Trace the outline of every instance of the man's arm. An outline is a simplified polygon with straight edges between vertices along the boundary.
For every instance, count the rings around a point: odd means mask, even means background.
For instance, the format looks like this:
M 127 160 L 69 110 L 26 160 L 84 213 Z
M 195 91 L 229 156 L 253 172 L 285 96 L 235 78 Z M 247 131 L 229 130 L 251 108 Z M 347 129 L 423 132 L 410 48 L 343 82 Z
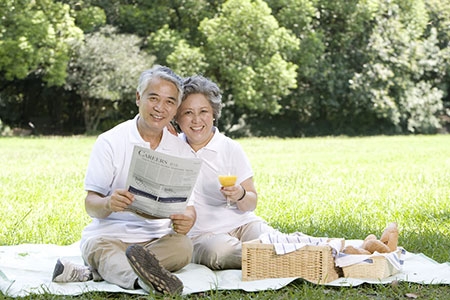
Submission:
M 127 191 L 128 190 L 116 189 L 111 196 L 105 196 L 95 192 L 89 190 L 85 200 L 85 208 L 89 216 L 102 219 L 108 217 L 112 212 L 116 212 L 123 211 L 134 199 L 134 195 Z

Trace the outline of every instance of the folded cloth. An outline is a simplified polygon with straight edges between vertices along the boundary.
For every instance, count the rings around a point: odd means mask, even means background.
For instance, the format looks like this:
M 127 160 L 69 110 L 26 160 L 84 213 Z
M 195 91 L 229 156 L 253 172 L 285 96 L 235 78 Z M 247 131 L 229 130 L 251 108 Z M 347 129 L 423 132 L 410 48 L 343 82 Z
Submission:
M 337 255 L 342 249 L 344 239 L 332 239 L 324 237 L 314 237 L 301 233 L 296 233 L 288 234 L 279 233 L 275 234 L 262 234 L 259 238 L 262 244 L 273 244 L 276 255 L 281 255 L 293 252 L 304 247 L 308 245 L 319 246 L 330 246 L 332 249 L 333 256 L 337 256 Z

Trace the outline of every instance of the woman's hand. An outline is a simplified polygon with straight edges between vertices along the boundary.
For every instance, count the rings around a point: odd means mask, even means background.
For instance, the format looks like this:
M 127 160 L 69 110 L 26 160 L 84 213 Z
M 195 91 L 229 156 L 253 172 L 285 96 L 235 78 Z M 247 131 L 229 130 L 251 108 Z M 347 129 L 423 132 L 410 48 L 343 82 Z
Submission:
M 222 185 L 221 190 L 222 194 L 228 199 L 231 201 L 229 202 L 235 203 L 238 201 L 243 199 L 243 196 L 245 196 L 245 192 L 244 188 L 240 185 L 233 185 L 235 186 L 223 187 Z

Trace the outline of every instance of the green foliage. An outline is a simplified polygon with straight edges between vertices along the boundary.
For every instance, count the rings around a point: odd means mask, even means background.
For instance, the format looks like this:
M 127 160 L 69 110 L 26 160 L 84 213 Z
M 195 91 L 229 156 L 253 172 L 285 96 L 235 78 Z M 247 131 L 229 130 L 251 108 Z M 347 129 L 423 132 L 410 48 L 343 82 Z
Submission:
M 439 45 L 441 49 L 447 47 L 450 40 L 450 30 L 447 29 L 450 28 L 450 1 L 432 0 L 426 0 L 425 2 L 427 11 L 429 16 L 429 22 L 427 25 L 427 29 L 435 28 L 437 29 L 438 35 Z
M 442 102 L 443 93 L 427 78 L 433 78 L 438 81 L 442 78 L 444 73 L 438 69 L 442 62 L 435 34 L 431 34 L 427 39 L 420 39 L 423 29 L 417 30 L 419 22 L 413 21 L 407 24 L 401 21 L 402 17 L 401 8 L 396 4 L 380 5 L 380 11 L 375 19 L 375 25 L 366 50 L 366 61 L 361 73 L 356 73 L 351 80 L 352 95 L 354 100 L 353 105 L 365 115 L 373 113 L 376 119 L 386 119 L 401 132 L 405 130 L 409 132 L 432 133 L 440 126 L 437 116 L 443 107 Z M 433 76 L 428 75 L 432 72 Z
M 183 46 L 187 46 L 185 42 L 181 42 L 183 38 L 181 34 L 175 30 L 170 29 L 167 24 L 155 32 L 149 35 L 147 39 L 148 46 L 146 47 L 146 51 L 150 54 L 156 56 L 156 62 L 162 65 L 167 65 L 167 58 L 170 54 L 174 52 L 176 48 L 179 43 L 183 43 Z
M 301 37 L 307 35 L 307 31 L 312 28 L 310 26 L 316 13 L 316 1 L 306 0 L 269 0 L 265 2 L 269 5 L 273 12 L 273 14 L 277 19 L 281 26 L 291 29 L 295 34 L 296 36 Z
M 226 95 L 225 99 L 231 99 L 232 103 L 239 107 L 244 107 L 256 111 L 265 111 L 276 114 L 280 108 L 279 102 L 282 96 L 289 94 L 289 89 L 296 87 L 296 66 L 292 63 L 285 60 L 288 52 L 298 49 L 298 40 L 285 29 L 279 26 L 277 21 L 271 14 L 269 7 L 263 1 L 242 1 L 230 0 L 225 3 L 217 16 L 211 19 L 204 19 L 200 24 L 200 29 L 206 37 L 204 50 L 209 62 L 208 74 L 216 79 L 220 84 Z
M 90 6 L 76 11 L 76 25 L 80 28 L 86 33 L 92 32 L 102 26 L 106 24 L 106 17 L 105 13 L 101 8 L 94 6 Z
M 298 66 L 298 71 L 299 77 L 298 84 L 300 88 L 304 84 L 301 79 L 305 76 L 311 76 L 310 72 L 316 72 L 317 68 L 317 60 L 324 51 L 325 47 L 319 32 L 313 27 L 313 23 L 318 13 L 316 6 L 318 1 L 304 0 L 298 0 L 294 1 L 284 0 L 272 0 L 267 2 L 271 8 L 275 17 L 280 25 L 292 31 L 300 40 L 300 49 L 293 51 L 291 56 Z
M 156 3 L 151 3 L 155 6 L 148 5 L 140 3 L 124 4 L 119 6 L 119 10 L 120 12 L 118 21 L 121 25 L 124 32 L 133 33 L 141 36 L 145 36 L 166 24 L 170 21 L 170 17 L 167 7 L 162 7 L 157 4 L 161 1 L 156 1 Z
M 111 115 L 115 109 L 115 104 L 120 101 L 133 101 L 139 76 L 145 68 L 150 68 L 153 63 L 153 58 L 146 55 L 140 49 L 141 38 L 131 35 L 117 34 L 114 28 L 110 27 L 104 27 L 102 31 L 86 35 L 86 39 L 84 43 L 78 46 L 77 51 L 70 66 L 71 71 L 67 81 L 67 89 L 72 90 L 80 96 L 83 104 L 85 126 L 88 132 L 95 132 L 101 120 Z
M 75 110 L 67 112 L 63 110 L 87 105 L 79 90 L 65 90 L 64 105 L 42 98 L 56 99 L 60 97 L 58 89 L 39 87 L 66 84 L 67 73 L 74 69 L 68 62 L 76 61 L 83 34 L 101 34 L 105 25 L 116 27 L 118 34 L 140 37 L 139 49 L 154 57 L 151 62 L 167 65 L 184 76 L 199 72 L 218 82 L 224 93 L 224 109 L 219 129 L 234 135 L 264 135 L 295 136 L 319 134 L 428 133 L 450 130 L 450 2 L 446 0 L 356 0 L 347 1 L 323 0 L 219 0 L 215 1 L 199 0 L 150 1 L 138 0 L 51 0 L 21 1 L 0 0 L 0 104 L 5 124 L 13 126 L 27 124 L 29 120 L 43 117 L 49 120 L 55 118 L 55 105 L 63 115 L 61 127 L 72 128 L 68 123 L 81 123 Z M 103 110 L 101 119 L 111 118 L 100 123 L 84 120 L 89 131 L 94 127 L 107 128 L 136 112 L 129 104 L 112 99 L 122 92 L 105 86 L 104 90 L 89 88 L 84 93 L 95 93 L 105 98 L 96 100 Z M 129 58 L 115 53 L 123 53 L 123 43 L 108 44 L 111 49 L 99 52 L 111 53 L 110 58 L 122 60 L 119 65 Z M 110 81 L 120 82 L 121 72 L 110 72 Z M 90 87 L 88 78 L 77 77 L 81 86 Z
M 106 14 L 104 10 L 100 7 L 95 4 L 95 0 L 57 0 L 60 2 L 67 4 L 70 8 L 71 15 L 75 18 L 75 24 L 86 33 L 92 32 L 99 29 L 102 26 L 106 25 Z
M 20 1 L 0 0 L 0 70 L 6 80 L 22 79 L 33 73 L 42 76 L 43 80 L 50 85 L 62 85 L 65 80 L 67 63 L 70 57 L 71 44 L 82 38 L 82 31 L 75 26 L 73 18 L 69 15 L 69 6 L 59 3 L 55 3 L 50 0 Z
M 167 57 L 167 63 L 174 71 L 183 76 L 189 76 L 193 74 L 203 74 L 204 70 L 208 67 L 207 61 L 205 55 L 202 53 L 200 48 L 194 48 L 189 46 L 185 40 L 182 40 L 177 43 L 175 48 L 173 52 Z
M 429 17 L 429 21 L 426 32 L 427 35 L 433 34 L 434 29 L 436 33 L 437 43 L 439 47 L 439 53 L 443 60 L 439 67 L 444 69 L 445 74 L 440 83 L 440 88 L 444 93 L 443 100 L 446 110 L 442 115 L 450 121 L 450 92 L 449 94 L 450 86 L 450 35 L 450 1 L 430 0 L 426 1 L 427 10 Z
M 439 120 L 436 116 L 438 112 L 442 110 L 443 106 L 441 101 L 443 92 L 426 82 L 422 81 L 405 91 L 405 103 L 403 103 L 404 109 L 407 113 L 407 130 L 411 132 L 430 133 L 434 133 L 436 129 L 441 127 Z
M 443 110 L 442 100 L 448 87 L 444 84 L 448 62 L 446 50 L 439 48 L 439 41 L 436 35 L 437 31 L 429 27 L 427 11 L 423 0 L 407 1 L 289 1 L 289 5 L 282 1 L 269 1 L 276 17 L 285 26 L 292 29 L 292 23 L 305 29 L 295 31 L 301 42 L 295 61 L 299 67 L 298 89 L 284 98 L 281 102 L 285 109 L 280 111 L 280 117 L 298 121 L 297 128 L 313 127 L 318 125 L 333 128 L 332 132 L 321 129 L 324 134 L 333 132 L 350 134 L 367 133 L 377 130 L 384 133 L 397 132 L 434 133 L 441 127 L 439 117 Z M 302 132 L 296 132 L 294 128 L 293 136 L 298 136 Z M 296 12 L 300 17 L 299 21 L 295 18 Z M 259 122 L 254 126 L 261 126 Z
M 216 11 L 218 6 L 222 1 L 192 0 L 176 0 L 172 1 L 158 0 L 149 1 L 139 0 L 116 0 L 114 5 L 104 0 L 93 0 L 94 3 L 104 9 L 110 17 L 110 24 L 121 29 L 122 32 L 134 34 L 145 37 L 157 31 L 166 25 L 170 28 L 186 34 L 185 38 L 190 39 L 197 39 L 197 28 L 198 24 L 203 18 L 213 16 Z

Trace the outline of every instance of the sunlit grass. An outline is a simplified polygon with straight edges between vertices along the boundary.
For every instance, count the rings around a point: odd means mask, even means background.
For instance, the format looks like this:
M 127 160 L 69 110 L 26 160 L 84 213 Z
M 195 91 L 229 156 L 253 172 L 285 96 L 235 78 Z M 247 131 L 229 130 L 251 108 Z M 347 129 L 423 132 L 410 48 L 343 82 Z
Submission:
M 94 139 L 90 138 L 31 138 L 27 139 L 11 138 L 0 138 L 0 155 L 1 159 L 0 178 L 1 183 L 0 192 L 3 204 L 0 216 L 2 220 L 0 240 L 0 244 L 39 243 L 69 244 L 80 239 L 82 230 L 89 221 L 89 217 L 85 213 L 83 204 L 85 193 L 83 189 L 83 182 L 87 162 Z
M 259 204 L 256 212 L 274 226 L 285 232 L 299 231 L 316 236 L 343 237 L 349 239 L 362 239 L 370 233 L 380 234 L 389 222 L 396 221 L 400 227 L 400 245 L 412 252 L 421 252 L 440 262 L 450 262 L 450 135 L 434 136 L 407 136 L 348 138 L 306 138 L 302 139 L 252 138 L 239 140 L 246 151 L 252 164 L 255 175 L 254 179 L 259 195 Z M 82 229 L 91 221 L 84 210 L 84 198 L 83 181 L 94 137 L 43 137 L 39 138 L 0 138 L 0 194 L 2 201 L 0 233 L 0 245 L 12 245 L 24 243 L 50 243 L 64 245 L 79 241 Z M 292 299 L 300 297 L 307 299 L 343 298 L 347 299 L 386 298 L 402 298 L 405 293 L 412 292 L 432 298 L 442 298 L 450 293 L 449 286 L 426 286 L 404 283 L 397 286 L 383 285 L 367 285 L 356 288 L 329 288 L 298 281 L 281 290 L 256 293 L 248 293 L 237 291 L 213 291 L 209 293 L 188 296 L 192 299 L 200 298 L 219 299 L 226 297 L 232 299 Z M 101 299 L 107 297 L 128 298 L 137 296 L 88 293 L 82 299 Z
M 273 140 L 248 139 L 241 141 L 252 161 L 255 172 L 255 179 L 259 193 L 259 204 L 257 213 L 286 232 L 300 231 L 314 235 L 362 239 L 370 233 L 380 234 L 389 222 L 398 221 L 401 230 L 400 244 L 411 251 L 422 252 L 439 261 L 450 261 L 450 229 L 450 136 L 399 137 L 333 138 L 324 138 Z

